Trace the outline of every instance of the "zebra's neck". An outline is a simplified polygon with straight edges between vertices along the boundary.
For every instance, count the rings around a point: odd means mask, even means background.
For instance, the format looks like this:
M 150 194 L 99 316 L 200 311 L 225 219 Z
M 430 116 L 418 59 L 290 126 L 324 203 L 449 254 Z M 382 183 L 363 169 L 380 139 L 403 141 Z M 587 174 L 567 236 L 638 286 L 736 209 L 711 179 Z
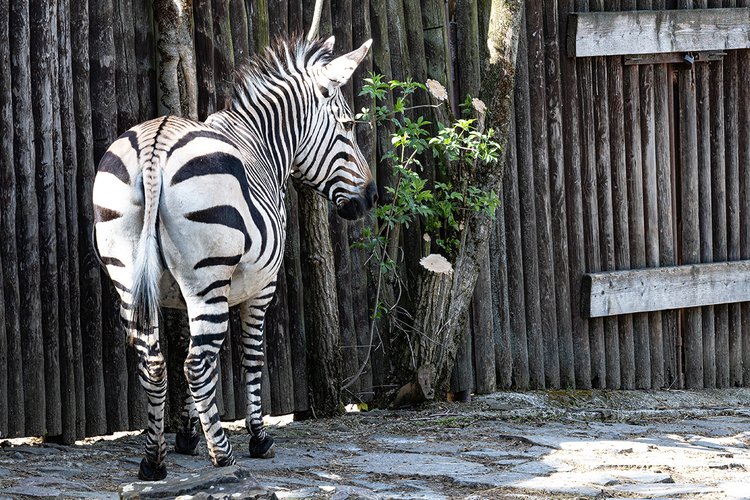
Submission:
M 290 105 L 279 101 L 250 103 L 243 107 L 234 106 L 230 109 L 211 114 L 204 123 L 219 130 L 235 143 L 242 155 L 244 165 L 249 174 L 268 187 L 278 187 L 279 191 L 284 191 L 285 183 L 292 171 L 294 157 L 298 147 L 301 130 L 300 120 L 290 120 L 286 118 L 294 115 L 287 109 Z

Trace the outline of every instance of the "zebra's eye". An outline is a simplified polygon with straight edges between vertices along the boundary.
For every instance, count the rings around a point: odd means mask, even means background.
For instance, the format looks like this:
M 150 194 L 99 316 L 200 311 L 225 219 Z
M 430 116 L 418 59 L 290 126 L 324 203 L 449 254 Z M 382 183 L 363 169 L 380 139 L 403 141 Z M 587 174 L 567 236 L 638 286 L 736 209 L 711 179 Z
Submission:
M 355 122 L 354 121 L 354 120 L 349 119 L 344 121 L 343 120 L 342 124 L 345 130 L 348 132 L 353 130 Z

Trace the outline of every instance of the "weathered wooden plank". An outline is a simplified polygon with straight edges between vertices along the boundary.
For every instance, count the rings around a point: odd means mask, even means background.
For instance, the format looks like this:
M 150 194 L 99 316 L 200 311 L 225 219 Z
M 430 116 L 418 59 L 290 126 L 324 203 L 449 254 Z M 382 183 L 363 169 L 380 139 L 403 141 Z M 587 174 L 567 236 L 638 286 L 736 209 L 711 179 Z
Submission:
M 747 278 L 750 271 L 750 260 L 741 261 L 687 265 L 668 267 L 594 273 L 584 274 L 583 281 L 582 314 L 586 317 L 594 317 L 703 306 L 707 305 L 742 302 L 750 300 L 750 289 Z
M 471 319 L 473 323 L 473 356 L 475 371 L 475 385 L 474 390 L 476 394 L 487 394 L 495 392 L 497 387 L 495 359 L 495 352 L 492 307 L 491 269 L 489 252 L 486 253 L 481 263 L 481 268 L 478 276 L 472 301 L 473 305 Z
M 195 24 L 194 30 L 196 61 L 197 103 L 198 120 L 205 120 L 207 116 L 217 111 L 215 80 L 214 47 L 213 27 L 214 25 L 211 7 L 211 0 L 194 0 Z
M 733 49 L 750 48 L 750 8 L 728 8 L 697 11 L 687 10 L 674 10 L 586 13 L 573 13 L 569 15 L 568 36 L 568 56 L 574 57 L 702 51 L 723 51 Z

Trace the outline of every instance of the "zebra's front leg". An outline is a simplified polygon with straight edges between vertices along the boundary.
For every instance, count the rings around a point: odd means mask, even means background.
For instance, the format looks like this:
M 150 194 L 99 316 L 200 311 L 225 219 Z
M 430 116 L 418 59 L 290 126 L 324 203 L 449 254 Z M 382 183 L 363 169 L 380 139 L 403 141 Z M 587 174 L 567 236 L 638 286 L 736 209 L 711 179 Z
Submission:
M 174 448 L 175 452 L 188 455 L 197 455 L 199 450 L 197 450 L 200 438 L 197 428 L 199 421 L 198 413 L 189 388 L 188 389 L 181 415 L 181 429 L 176 433 L 175 444 Z
M 145 390 L 148 400 L 148 425 L 145 448 L 145 457 L 141 462 L 138 477 L 143 480 L 161 480 L 166 477 L 167 471 L 164 462 L 166 454 L 166 446 L 164 436 L 164 410 L 167 386 L 167 380 L 166 363 L 159 346 L 158 337 L 158 328 L 154 327 L 151 332 L 137 332 L 134 337 L 134 345 L 140 356 L 140 381 Z
M 275 445 L 273 440 L 266 432 L 261 411 L 261 375 L 264 362 L 263 343 L 263 327 L 265 312 L 274 295 L 276 285 L 274 281 L 264 289 L 259 296 L 241 304 L 242 334 L 243 357 L 242 364 L 247 394 L 246 427 L 250 435 L 249 447 L 250 455 L 254 458 L 271 458 L 275 456 Z
M 231 446 L 223 430 L 216 404 L 216 386 L 219 382 L 217 368 L 218 354 L 229 327 L 229 313 L 226 300 L 222 301 L 208 301 L 201 307 L 188 307 L 191 336 L 188 354 L 184 366 L 184 370 L 200 422 L 201 422 L 210 456 L 215 466 L 220 467 L 235 464 Z

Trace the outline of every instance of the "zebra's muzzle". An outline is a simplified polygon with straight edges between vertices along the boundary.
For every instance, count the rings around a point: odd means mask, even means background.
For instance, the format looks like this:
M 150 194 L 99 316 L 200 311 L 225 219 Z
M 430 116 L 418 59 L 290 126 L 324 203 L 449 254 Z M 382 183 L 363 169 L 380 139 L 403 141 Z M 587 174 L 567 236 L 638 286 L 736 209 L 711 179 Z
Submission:
M 373 182 L 371 182 L 366 186 L 363 194 L 352 198 L 347 201 L 338 208 L 338 215 L 343 218 L 350 220 L 356 220 L 365 216 L 375 205 L 378 199 L 377 190 L 377 185 Z

